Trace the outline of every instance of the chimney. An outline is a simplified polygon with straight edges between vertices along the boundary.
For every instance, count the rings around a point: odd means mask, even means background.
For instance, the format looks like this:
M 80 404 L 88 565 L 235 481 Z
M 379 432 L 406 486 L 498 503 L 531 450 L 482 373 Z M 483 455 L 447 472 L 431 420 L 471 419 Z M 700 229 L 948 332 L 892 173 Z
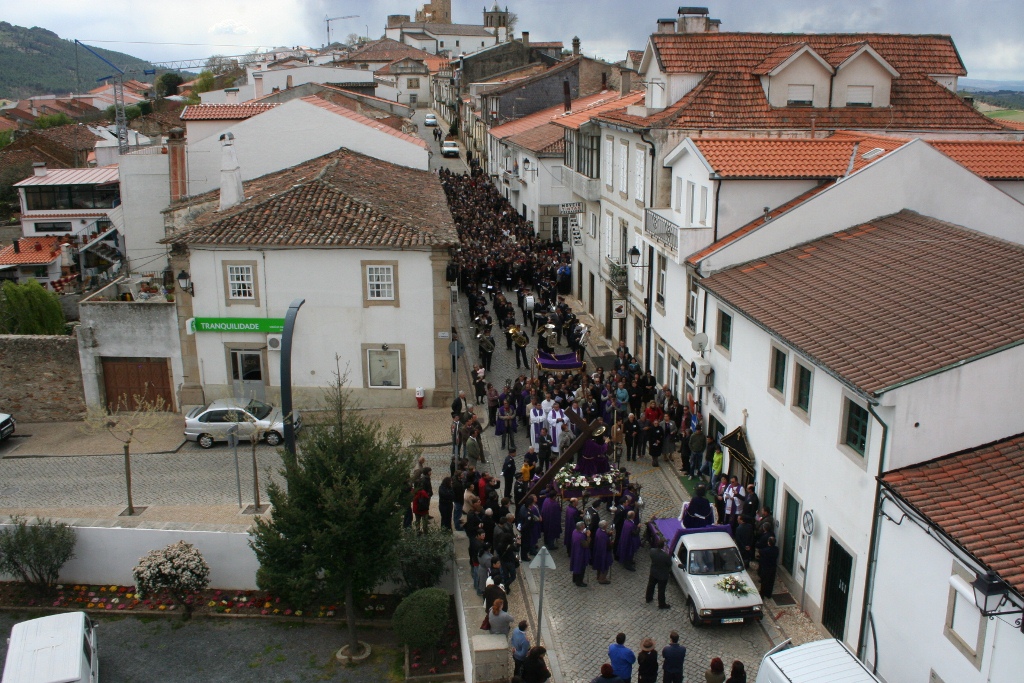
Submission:
M 530 44 L 530 33 L 527 31 L 521 31 L 521 42 L 525 48 L 529 48 Z
M 185 131 L 180 128 L 174 128 L 169 131 L 167 143 L 169 168 L 170 198 L 171 202 L 175 202 L 188 195 L 185 135 Z
M 225 94 L 225 102 L 230 104 L 234 104 L 238 102 L 238 98 L 239 88 L 228 88 L 224 90 Z
M 656 33 L 662 34 L 663 33 L 675 33 L 676 29 L 676 20 L 673 18 L 662 18 L 657 20 L 657 26 Z
M 720 33 L 721 20 L 719 19 L 708 19 L 707 32 L 712 33 Z
M 678 11 L 677 32 L 691 34 L 708 32 L 708 9 L 705 7 L 679 7 Z
M 13 247 L 13 250 L 15 254 L 20 254 L 20 239 L 16 238 L 17 239 L 14 239 L 12 243 Z
M 289 75 L 286 76 L 286 89 L 290 89 L 293 88 L 293 76 L 289 74 Z
M 233 146 L 234 135 L 228 132 L 221 135 L 219 139 L 222 143 L 222 153 L 220 199 L 219 211 L 222 211 L 238 204 L 244 200 L 244 196 L 240 168 Z
M 263 73 L 253 73 L 254 87 L 254 97 L 257 99 L 262 98 L 264 95 Z
M 574 36 L 572 40 L 572 46 L 573 56 L 575 57 L 580 55 L 580 44 L 581 46 L 580 40 L 578 36 Z
M 624 68 L 620 70 L 620 89 L 619 87 L 620 96 L 627 96 L 631 91 L 631 77 L 632 71 Z
M 45 177 L 47 174 L 47 170 L 45 162 L 34 162 L 32 165 L 34 177 Z

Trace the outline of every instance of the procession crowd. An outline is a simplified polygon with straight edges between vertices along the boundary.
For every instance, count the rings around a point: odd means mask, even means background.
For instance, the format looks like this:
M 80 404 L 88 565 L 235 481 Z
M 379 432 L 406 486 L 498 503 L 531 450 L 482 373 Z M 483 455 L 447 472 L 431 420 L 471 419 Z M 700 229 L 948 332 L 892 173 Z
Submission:
M 473 370 L 474 399 L 461 392 L 451 406 L 451 464 L 437 491 L 441 527 L 467 533 L 474 586 L 488 612 L 481 629 L 510 636 L 516 676 L 527 683 L 549 679 L 543 646 L 530 646 L 527 621 L 516 622 L 506 609 L 520 563 L 532 559 L 542 544 L 550 550 L 566 548 L 574 585 L 584 588 L 586 571 L 594 569 L 599 584 L 610 584 L 609 571 L 617 561 L 626 571 L 635 571 L 634 559 L 641 546 L 643 505 L 639 485 L 629 482 L 628 464 L 649 458 L 652 466 L 673 462 L 677 451 L 682 472 L 701 481 L 697 491 L 706 505 L 690 503 L 691 514 L 731 523 L 747 564 L 763 540 L 758 533 L 771 528 L 770 512 L 759 507 L 755 493 L 722 475 L 722 452 L 714 437 L 703 433 L 703 420 L 691 396 L 681 401 L 668 385 L 661 386 L 620 341 L 613 368 L 588 372 L 583 358 L 586 336 L 563 296 L 571 287 L 571 265 L 560 243 L 539 240 L 533 228 L 480 172 L 459 175 L 442 168 L 439 173 L 462 245 L 453 255 L 459 287 L 466 295 L 481 362 Z M 606 472 L 613 461 L 619 478 L 608 496 L 563 500 L 563 489 L 552 484 L 535 494 L 527 492 L 586 429 L 589 447 L 577 453 L 575 468 Z M 635 662 L 640 683 L 657 681 L 660 661 L 652 638 L 642 639 L 638 656 L 626 647 L 622 632 L 609 648 L 609 662 L 594 681 L 630 681 Z M 432 494 L 431 471 L 422 457 L 409 485 L 412 498 L 406 522 L 426 531 Z M 645 600 L 652 602 L 657 588 L 659 608 L 670 609 L 664 594 L 673 561 L 660 542 L 650 543 L 651 565 Z M 493 333 L 496 320 L 522 374 L 502 381 L 488 377 L 497 345 Z M 528 351 L 531 333 L 540 324 L 536 350 L 552 353 L 564 338 L 577 355 L 577 362 L 546 371 Z M 664 682 L 681 681 L 686 650 L 674 631 L 660 656 Z M 481 468 L 489 459 L 476 406 L 487 407 L 487 425 L 501 441 L 501 481 Z M 722 660 L 715 658 L 706 673 L 708 683 L 746 682 L 743 664 L 735 661 L 727 680 Z M 713 483 L 715 510 L 704 494 Z M 606 503 L 611 519 L 602 519 L 599 506 Z M 519 457 L 518 436 L 524 449 Z

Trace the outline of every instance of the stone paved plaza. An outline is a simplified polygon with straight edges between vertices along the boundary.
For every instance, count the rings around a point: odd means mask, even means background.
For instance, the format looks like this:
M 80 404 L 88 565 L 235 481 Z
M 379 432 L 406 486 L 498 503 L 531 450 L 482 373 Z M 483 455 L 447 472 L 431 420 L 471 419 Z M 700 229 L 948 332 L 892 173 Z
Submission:
M 680 642 L 687 648 L 686 675 L 688 681 L 701 680 L 711 658 L 720 656 L 728 667 L 735 658 L 743 661 L 752 681 L 762 656 L 772 645 L 760 625 L 747 625 L 694 628 L 685 617 L 685 605 L 681 591 L 674 581 L 669 582 L 667 598 L 672 610 L 658 610 L 655 602 L 649 605 L 643 601 L 650 563 L 645 546 L 638 552 L 635 572 L 629 572 L 616 563 L 610 574 L 611 585 L 599 585 L 592 571 L 588 575 L 588 588 L 578 588 L 572 582 L 568 566 L 568 554 L 561 548 L 552 554 L 559 569 L 545 573 L 544 618 L 551 628 L 545 631 L 545 644 L 557 659 L 551 667 L 567 683 L 587 683 L 600 673 L 600 665 L 607 661 L 607 648 L 619 631 L 627 634 L 627 646 L 638 652 L 642 638 L 653 637 L 659 651 L 668 641 L 668 634 L 675 629 L 681 634 Z M 680 469 L 678 453 L 671 463 L 663 460 L 660 468 L 651 467 L 649 458 L 630 465 L 631 479 L 641 484 L 645 519 L 678 515 L 681 503 L 678 485 L 674 487 L 668 478 Z M 516 369 L 513 352 L 505 349 L 504 337 L 496 334 L 497 346 L 488 380 L 499 387 L 522 372 L 529 377 L 530 369 Z M 484 439 L 490 471 L 498 477 L 504 454 L 500 449 L 500 440 L 488 427 Z M 473 339 L 464 298 L 459 299 L 459 323 L 463 339 Z M 522 575 L 533 594 L 535 612 L 539 575 L 524 565 Z M 517 436 L 520 457 L 529 445 L 527 432 L 521 430 Z M 467 345 L 470 363 L 476 362 L 476 343 Z M 437 457 L 435 467 L 447 471 L 447 460 Z M 602 506 L 602 517 L 611 521 L 610 513 Z M 477 415 L 486 416 L 486 407 L 476 409 Z M 531 356 L 535 336 L 531 334 Z M 512 613 L 517 617 L 514 598 Z

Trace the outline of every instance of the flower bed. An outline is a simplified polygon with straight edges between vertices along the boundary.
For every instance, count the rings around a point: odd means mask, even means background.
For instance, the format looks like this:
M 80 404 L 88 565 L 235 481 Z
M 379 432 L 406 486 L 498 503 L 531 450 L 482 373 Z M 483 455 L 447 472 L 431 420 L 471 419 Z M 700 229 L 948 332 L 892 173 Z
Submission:
M 133 586 L 68 584 L 58 586 L 54 595 L 42 598 L 19 582 L 0 582 L 0 607 L 29 608 L 48 608 L 113 612 L 174 612 L 182 609 L 169 593 L 161 592 L 139 598 Z M 343 602 L 303 608 L 294 606 L 263 591 L 204 590 L 191 595 L 185 600 L 193 606 L 193 615 L 232 615 L 333 620 L 343 620 L 345 611 Z M 356 609 L 357 620 L 389 619 L 400 600 L 398 596 L 383 594 L 372 594 L 361 599 Z
M 451 681 L 463 679 L 463 663 L 461 659 L 461 651 L 454 597 L 449 602 L 449 614 L 442 638 L 434 648 L 406 650 L 405 659 L 405 676 L 407 680 L 413 680 L 425 683 L 429 681 Z

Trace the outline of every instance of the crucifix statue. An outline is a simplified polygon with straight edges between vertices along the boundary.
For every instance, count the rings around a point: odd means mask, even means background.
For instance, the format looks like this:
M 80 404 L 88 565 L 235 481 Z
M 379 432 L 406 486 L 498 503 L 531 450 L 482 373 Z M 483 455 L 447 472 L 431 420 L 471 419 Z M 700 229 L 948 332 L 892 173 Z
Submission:
M 583 451 L 584 458 L 595 459 L 597 468 L 592 472 L 584 472 L 590 474 L 607 471 L 611 468 L 606 460 L 607 444 L 599 444 L 593 441 L 594 437 L 599 437 L 604 433 L 606 428 L 603 421 L 600 417 L 589 424 L 575 412 L 571 410 L 564 411 L 566 417 L 579 431 L 579 435 L 570 445 L 560 452 L 558 457 L 544 473 L 537 482 L 533 484 L 526 494 L 527 499 L 530 495 L 539 495 L 548 486 L 555 474 L 579 452 Z

